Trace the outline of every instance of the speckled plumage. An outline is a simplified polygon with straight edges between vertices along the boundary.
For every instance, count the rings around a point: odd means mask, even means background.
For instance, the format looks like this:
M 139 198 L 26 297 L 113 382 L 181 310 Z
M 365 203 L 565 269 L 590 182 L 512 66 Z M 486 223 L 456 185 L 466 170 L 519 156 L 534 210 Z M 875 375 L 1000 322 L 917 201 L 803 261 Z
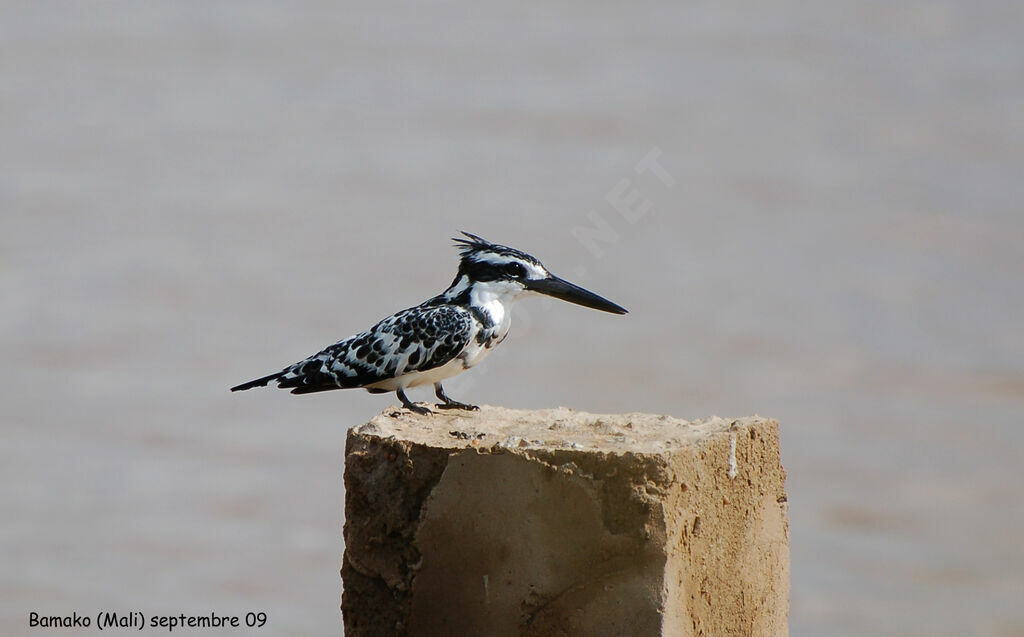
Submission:
M 626 311 L 604 299 L 552 276 L 536 258 L 515 249 L 491 243 L 477 236 L 464 233 L 467 238 L 454 240 L 461 253 L 459 270 L 453 282 L 445 292 L 417 306 L 403 310 L 380 321 L 370 329 L 332 344 L 319 352 L 276 373 L 233 387 L 232 391 L 245 390 L 275 382 L 279 388 L 290 389 L 294 395 L 349 388 L 363 388 L 373 393 L 395 391 L 406 407 L 423 413 L 426 409 L 412 404 L 404 394 L 406 388 L 432 383 L 443 408 L 476 408 L 451 400 L 444 393 L 440 382 L 477 364 L 506 337 L 511 323 L 509 305 L 517 298 L 534 290 L 607 311 L 621 313 Z M 554 291 L 547 289 L 559 285 Z

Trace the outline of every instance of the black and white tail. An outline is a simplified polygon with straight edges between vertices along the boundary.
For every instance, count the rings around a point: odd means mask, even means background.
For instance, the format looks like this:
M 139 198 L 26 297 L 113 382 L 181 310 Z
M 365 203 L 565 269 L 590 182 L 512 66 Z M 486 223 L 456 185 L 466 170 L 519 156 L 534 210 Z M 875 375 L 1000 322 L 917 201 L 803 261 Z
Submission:
M 231 392 L 240 391 L 244 391 L 253 388 L 266 386 L 271 382 L 282 378 L 286 372 L 285 370 L 244 383 L 231 388 Z

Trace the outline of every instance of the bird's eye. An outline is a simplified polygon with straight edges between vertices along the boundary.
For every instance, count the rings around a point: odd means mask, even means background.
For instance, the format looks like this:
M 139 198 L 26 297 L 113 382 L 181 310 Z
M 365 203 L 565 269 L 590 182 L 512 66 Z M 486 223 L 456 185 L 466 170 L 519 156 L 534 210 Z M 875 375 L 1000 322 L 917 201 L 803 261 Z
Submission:
M 526 271 L 523 265 L 517 262 L 506 264 L 505 269 L 506 273 L 514 277 L 521 277 L 525 275 Z

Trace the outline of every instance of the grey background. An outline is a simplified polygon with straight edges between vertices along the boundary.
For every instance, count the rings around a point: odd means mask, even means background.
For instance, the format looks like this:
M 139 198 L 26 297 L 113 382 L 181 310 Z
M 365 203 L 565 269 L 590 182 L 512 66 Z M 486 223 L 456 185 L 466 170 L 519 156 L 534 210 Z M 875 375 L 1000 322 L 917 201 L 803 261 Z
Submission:
M 0 633 L 25 634 L 29 612 L 269 613 L 268 635 L 314 635 L 338 632 L 344 432 L 393 402 L 393 397 L 341 392 L 298 398 L 274 391 L 229 395 L 228 386 L 270 372 L 444 289 L 455 271 L 449 236 L 462 229 L 533 252 L 554 271 L 632 309 L 626 318 L 530 299 L 518 305 L 511 337 L 483 366 L 448 383 L 454 398 L 522 408 L 562 405 L 593 411 L 651 411 L 684 417 L 770 415 L 781 420 L 791 506 L 793 635 L 1024 635 L 1024 503 L 1020 494 L 1024 401 L 1022 202 L 1024 198 L 1024 5 L 1018 2 L 602 3 L 348 5 L 330 2 L 3 2 L 0 18 L 0 381 L 2 387 Z M 651 209 L 631 223 L 606 201 L 624 182 Z M 675 185 L 634 168 L 653 149 Z M 600 241 L 580 242 L 580 228 L 605 228 Z

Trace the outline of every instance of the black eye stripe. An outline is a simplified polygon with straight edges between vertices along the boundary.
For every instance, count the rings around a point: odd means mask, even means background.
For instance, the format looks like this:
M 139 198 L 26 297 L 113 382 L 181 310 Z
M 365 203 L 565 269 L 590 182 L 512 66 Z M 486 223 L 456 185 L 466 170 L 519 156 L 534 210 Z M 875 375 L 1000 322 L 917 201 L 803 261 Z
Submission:
M 492 261 L 481 261 L 464 259 L 460 264 L 459 276 L 464 275 L 469 277 L 471 281 L 491 281 L 503 278 L 522 279 L 529 277 L 529 268 L 524 264 L 517 261 L 507 261 L 503 263 L 496 263 Z

